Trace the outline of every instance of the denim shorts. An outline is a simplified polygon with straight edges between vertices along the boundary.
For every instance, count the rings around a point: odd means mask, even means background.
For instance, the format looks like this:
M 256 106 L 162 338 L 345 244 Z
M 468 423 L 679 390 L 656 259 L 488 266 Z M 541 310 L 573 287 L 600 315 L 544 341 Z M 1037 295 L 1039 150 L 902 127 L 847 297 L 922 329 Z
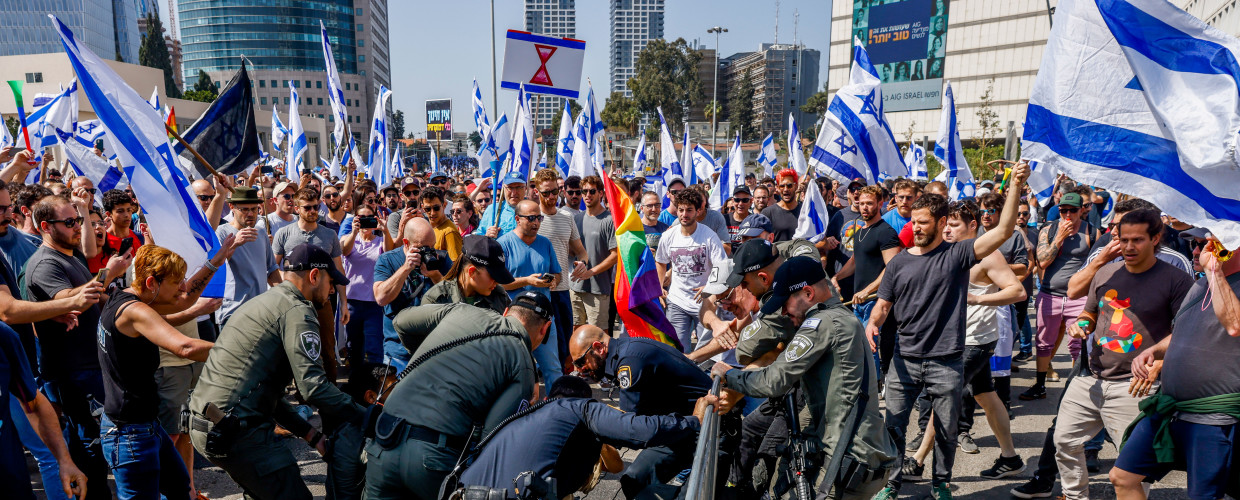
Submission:
M 1171 470 L 1187 470 L 1187 496 L 1194 500 L 1223 498 L 1231 481 L 1232 495 L 1240 488 L 1240 480 L 1235 477 L 1240 469 L 1240 448 L 1237 444 L 1240 437 L 1240 424 L 1220 426 L 1194 423 L 1176 419 L 1171 422 L 1170 430 L 1175 446 L 1175 461 L 1171 463 L 1158 463 L 1153 448 L 1154 432 L 1159 422 L 1158 416 L 1141 419 L 1133 428 L 1114 465 L 1119 469 L 1146 477 L 1147 482 L 1159 481 Z

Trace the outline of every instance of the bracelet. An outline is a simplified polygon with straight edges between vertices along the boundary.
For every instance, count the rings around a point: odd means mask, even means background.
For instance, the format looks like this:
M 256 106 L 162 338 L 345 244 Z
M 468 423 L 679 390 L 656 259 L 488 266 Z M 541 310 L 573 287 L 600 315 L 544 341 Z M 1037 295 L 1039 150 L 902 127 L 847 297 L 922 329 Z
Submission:
M 205 266 L 209 271 L 213 273 L 217 271 L 218 270 L 218 266 L 214 265 L 211 261 L 208 260 L 205 264 Z

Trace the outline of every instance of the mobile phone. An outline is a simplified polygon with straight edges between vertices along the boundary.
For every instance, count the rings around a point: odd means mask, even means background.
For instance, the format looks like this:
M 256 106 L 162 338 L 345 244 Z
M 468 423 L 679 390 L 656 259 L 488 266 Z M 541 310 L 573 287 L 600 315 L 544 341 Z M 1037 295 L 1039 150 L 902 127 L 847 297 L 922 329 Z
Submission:
M 373 229 L 378 227 L 378 221 L 377 217 L 371 216 L 361 216 L 359 222 L 360 228 L 365 229 Z
M 405 204 L 405 208 L 418 208 L 419 205 L 417 200 L 406 200 Z
M 124 255 L 133 245 L 134 241 L 134 237 L 126 237 L 122 239 L 117 255 Z
M 102 269 L 95 275 L 94 280 L 101 283 L 104 283 L 108 273 L 107 269 Z
M 553 275 L 549 273 L 544 273 L 538 276 L 541 281 L 550 281 L 553 279 Z

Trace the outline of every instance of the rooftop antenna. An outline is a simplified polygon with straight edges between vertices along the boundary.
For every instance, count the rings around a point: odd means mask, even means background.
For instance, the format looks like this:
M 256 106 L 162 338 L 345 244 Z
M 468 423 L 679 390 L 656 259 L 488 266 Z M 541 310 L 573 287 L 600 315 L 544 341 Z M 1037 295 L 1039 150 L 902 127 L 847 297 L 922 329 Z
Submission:
M 794 9 L 794 45 L 797 45 L 799 42 L 798 36 L 799 14 L 799 9 Z
M 779 20 L 779 12 L 780 2 L 779 0 L 775 0 L 775 23 L 774 44 L 778 44 Z

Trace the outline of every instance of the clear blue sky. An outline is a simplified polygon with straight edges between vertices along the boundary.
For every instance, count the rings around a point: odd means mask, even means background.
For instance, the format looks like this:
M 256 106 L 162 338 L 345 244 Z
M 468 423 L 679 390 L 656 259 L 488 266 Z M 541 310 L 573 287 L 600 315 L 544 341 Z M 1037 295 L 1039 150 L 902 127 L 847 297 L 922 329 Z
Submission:
M 396 109 L 404 110 L 406 131 L 425 132 L 424 100 L 450 97 L 453 101 L 453 125 L 455 130 L 470 131 L 474 129 L 470 104 L 471 81 L 477 77 L 490 115 L 496 116 L 491 100 L 490 3 L 484 0 L 447 0 L 425 1 L 389 0 L 389 14 L 393 99 Z M 713 25 L 729 29 L 720 37 L 721 55 L 726 57 L 737 52 L 757 50 L 761 43 L 775 41 L 775 0 L 666 0 L 664 39 L 698 39 L 708 48 L 715 48 L 715 36 L 705 33 Z M 588 42 L 582 78 L 583 104 L 587 78 L 592 79 L 600 107 L 609 93 L 609 36 L 608 0 L 577 0 L 577 38 Z M 799 11 L 798 41 L 821 52 L 818 88 L 822 88 L 827 72 L 831 0 L 781 0 L 779 10 L 779 42 L 793 43 L 794 11 Z M 524 2 L 519 0 L 497 0 L 495 5 L 496 53 L 497 74 L 502 74 L 504 34 L 507 29 L 524 29 Z M 515 104 L 515 91 L 498 89 L 500 111 L 512 113 Z

